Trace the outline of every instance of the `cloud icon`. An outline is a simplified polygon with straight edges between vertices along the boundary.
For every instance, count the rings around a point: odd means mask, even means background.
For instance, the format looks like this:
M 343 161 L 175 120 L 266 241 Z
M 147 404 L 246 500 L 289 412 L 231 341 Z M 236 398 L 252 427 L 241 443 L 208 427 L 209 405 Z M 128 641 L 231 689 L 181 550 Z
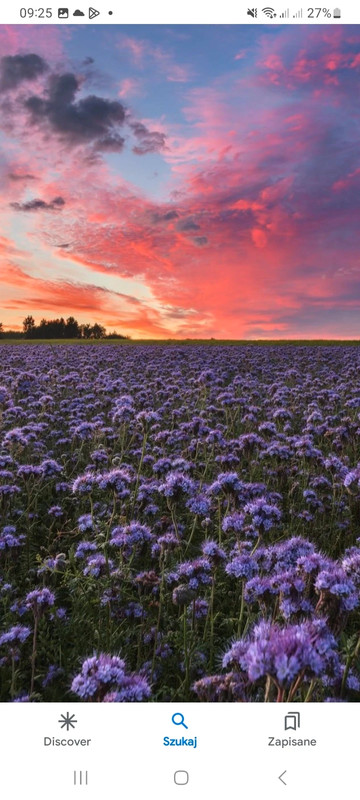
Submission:
M 74 11 L 73 16 L 79 16 L 77 17 L 84 16 L 85 16 L 84 12 L 82 12 L 82 11 L 78 9 Z

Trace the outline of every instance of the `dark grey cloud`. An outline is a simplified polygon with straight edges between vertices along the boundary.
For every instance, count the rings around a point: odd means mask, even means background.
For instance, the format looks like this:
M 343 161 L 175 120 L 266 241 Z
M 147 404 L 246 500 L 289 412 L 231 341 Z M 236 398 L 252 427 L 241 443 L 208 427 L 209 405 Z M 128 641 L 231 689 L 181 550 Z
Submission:
M 123 125 L 125 118 L 125 107 L 119 102 L 106 99 L 93 95 L 76 100 L 76 96 L 81 87 L 79 80 L 72 72 L 61 75 L 52 75 L 49 82 L 48 93 L 46 98 L 34 95 L 25 100 L 25 106 L 31 114 L 32 122 L 40 124 L 47 123 L 57 133 L 64 137 L 69 145 L 76 145 L 89 142 L 94 143 L 96 150 L 122 150 L 125 140 L 118 134 L 117 127 Z
M 80 93 L 84 84 L 83 78 L 79 78 L 72 72 L 59 74 L 51 73 L 41 93 L 32 94 L 22 101 L 30 116 L 31 123 L 59 135 L 69 147 L 87 144 L 92 146 L 92 155 L 95 159 L 98 152 L 120 152 L 125 146 L 125 137 L 120 129 L 125 125 L 130 128 L 138 143 L 133 148 L 134 154 L 141 155 L 162 151 L 166 146 L 166 135 L 156 130 L 150 130 L 142 123 L 133 118 L 121 102 L 92 94 L 84 97 Z M 45 73 L 49 68 L 46 62 L 38 55 L 32 53 L 26 55 L 6 56 L 0 60 L 0 92 L 18 87 L 22 82 L 31 80 Z M 8 97 L 5 102 L 9 105 L 2 105 L 2 113 L 9 118 L 15 112 Z M 83 66 L 90 66 L 94 60 L 89 57 L 83 61 Z M 15 176 L 14 180 L 21 180 Z
M 177 210 L 172 210 L 167 212 L 163 215 L 163 219 L 166 221 L 169 221 L 179 217 Z
M 165 316 L 170 319 L 188 319 L 189 317 L 193 317 L 197 316 L 199 312 L 195 309 L 191 308 L 173 307 L 166 306 L 162 306 L 162 309 Z
M 8 173 L 8 178 L 12 181 L 14 182 L 27 181 L 37 180 L 36 176 L 26 173 L 14 173 L 10 172 L 12 173 Z
M 98 140 L 96 144 L 96 149 L 98 150 L 112 152 L 118 152 L 122 150 L 125 143 L 125 139 L 118 134 L 114 133 L 103 137 L 103 138 Z
M 40 199 L 34 199 L 23 203 L 19 203 L 15 202 L 10 204 L 13 209 L 17 211 L 30 212 L 41 210 L 60 210 L 65 204 L 65 200 L 60 196 L 55 198 L 49 203 Z
M 177 223 L 176 227 L 178 231 L 184 232 L 191 231 L 195 231 L 200 229 L 200 227 L 191 217 L 187 217 L 189 218 L 181 220 Z
M 200 247 L 205 246 L 208 242 L 208 240 L 206 236 L 198 236 L 193 238 L 193 240 L 196 245 Z
M 48 67 L 45 61 L 38 55 L 31 53 L 32 54 L 9 56 L 4 56 L 0 61 L 0 91 L 3 92 L 15 88 L 24 81 L 34 80 L 47 71 Z
M 151 213 L 151 217 L 152 221 L 154 224 L 158 223 L 171 221 L 178 218 L 179 216 L 178 212 L 174 209 L 161 214 L 157 212 Z
M 142 123 L 134 121 L 129 124 L 135 136 L 140 144 L 133 147 L 133 152 L 138 155 L 143 155 L 149 153 L 155 153 L 164 150 L 166 146 L 166 134 L 156 131 L 149 131 L 147 127 Z

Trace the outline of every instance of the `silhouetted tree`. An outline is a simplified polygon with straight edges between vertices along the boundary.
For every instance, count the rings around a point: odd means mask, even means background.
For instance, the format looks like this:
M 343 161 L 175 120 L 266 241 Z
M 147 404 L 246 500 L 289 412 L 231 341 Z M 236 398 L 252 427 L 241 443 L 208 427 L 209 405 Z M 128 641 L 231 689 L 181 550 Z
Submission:
M 97 339 L 104 338 L 105 336 L 106 331 L 105 327 L 97 323 L 95 323 L 91 328 L 91 338 Z
M 23 324 L 23 329 L 24 333 L 27 338 L 31 338 L 32 335 L 34 331 L 35 326 L 35 322 L 34 318 L 30 315 L 29 315 L 24 319 Z
M 80 338 L 89 339 L 116 338 L 126 339 L 130 338 L 115 331 L 107 336 L 105 327 L 98 323 L 91 324 L 87 323 L 80 325 L 76 319 L 72 316 L 68 317 L 65 322 L 63 317 L 50 320 L 43 318 L 37 326 L 33 317 L 29 315 L 23 320 L 23 332 L 16 335 L 27 338 L 40 339 L 65 339 L 63 338 L 76 339 Z M 0 337 L 3 331 L 2 325 L 0 322 Z M 5 336 L 9 333 L 4 331 Z
M 7 339 L 24 339 L 25 335 L 23 331 L 9 329 L 4 331 L 3 330 L 2 338 Z
M 106 335 L 107 340 L 108 339 L 129 339 L 130 337 L 126 335 L 121 334 L 116 331 L 113 331 Z
M 77 321 L 74 317 L 71 316 L 66 319 L 65 334 L 66 338 L 79 338 L 81 334 L 79 325 Z
M 81 325 L 81 334 L 83 338 L 88 339 L 91 337 L 91 325 L 88 323 L 86 324 Z
M 0 339 L 3 335 L 4 331 L 3 327 L 3 323 L 1 321 L 0 324 Z

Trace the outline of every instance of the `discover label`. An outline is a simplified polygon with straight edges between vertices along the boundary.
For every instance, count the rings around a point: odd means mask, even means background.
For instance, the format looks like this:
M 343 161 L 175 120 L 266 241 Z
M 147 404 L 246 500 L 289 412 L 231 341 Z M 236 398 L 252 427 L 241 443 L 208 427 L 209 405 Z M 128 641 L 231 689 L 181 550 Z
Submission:
M 45 736 L 43 743 L 45 747 L 52 746 L 58 746 L 56 747 L 63 746 L 86 747 L 90 746 L 91 739 L 58 739 L 53 737 L 49 737 Z

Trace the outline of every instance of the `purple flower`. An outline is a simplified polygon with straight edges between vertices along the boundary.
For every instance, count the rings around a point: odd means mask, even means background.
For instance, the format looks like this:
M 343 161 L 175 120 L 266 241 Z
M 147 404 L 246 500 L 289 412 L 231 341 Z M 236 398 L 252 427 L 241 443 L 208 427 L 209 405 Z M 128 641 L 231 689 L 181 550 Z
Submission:
M 64 669 L 56 665 L 50 665 L 46 675 L 42 682 L 43 689 L 53 683 L 53 681 L 64 674 Z
M 349 611 L 355 609 L 359 604 L 359 592 L 356 590 L 355 585 L 342 568 L 335 565 L 334 566 L 321 571 L 318 575 L 315 582 L 315 587 L 320 594 L 320 602 L 322 603 L 331 598 L 337 598 L 339 609 Z
M 139 551 L 147 544 L 152 542 L 154 537 L 149 528 L 146 526 L 134 521 L 125 526 L 118 526 L 112 530 L 110 542 L 111 546 L 119 547 L 127 558 L 131 556 L 134 551 Z
M 83 574 L 86 576 L 98 577 L 101 575 L 107 574 L 108 570 L 113 567 L 113 561 L 107 561 L 105 556 L 101 554 L 96 554 L 88 557 L 86 562 L 86 566 L 83 571 Z
M 61 518 L 64 514 L 64 513 L 63 509 L 59 506 L 56 505 L 49 508 L 48 513 L 49 515 L 54 517 L 57 518 Z
M 236 472 L 228 472 L 226 473 L 220 473 L 216 481 L 211 484 L 208 490 L 209 495 L 217 496 L 222 493 L 226 494 L 230 494 L 236 495 L 241 488 L 241 482 Z
M 208 540 L 203 543 L 201 548 L 203 555 L 208 557 L 211 563 L 217 564 L 226 559 L 226 553 L 216 542 L 211 540 Z
M 209 604 L 205 599 L 201 598 L 196 598 L 188 607 L 187 612 L 188 618 L 191 620 L 194 614 L 195 619 L 201 619 L 206 618 L 209 608 Z M 176 592 L 176 588 L 174 591 Z
M 245 578 L 248 580 L 255 576 L 259 569 L 256 559 L 250 555 L 245 554 L 234 557 L 226 566 L 225 570 L 228 575 L 238 578 Z
M 10 549 L 19 547 L 23 545 L 25 541 L 25 535 L 16 535 L 16 527 L 8 525 L 4 527 L 1 532 L 0 537 L 0 550 L 4 550 L 6 551 Z
M 142 702 L 148 699 L 151 694 L 151 689 L 145 677 L 136 674 L 132 675 L 124 676 L 121 687 L 116 691 L 107 693 L 104 697 L 103 702 Z
M 353 547 L 345 551 L 344 559 L 342 559 L 342 566 L 345 572 L 352 580 L 357 587 L 360 588 L 360 548 L 356 547 Z
M 163 495 L 174 500 L 179 500 L 184 495 L 191 495 L 194 490 L 194 483 L 192 479 L 180 472 L 176 471 L 166 474 L 165 482 L 159 485 L 158 492 Z
M 261 599 L 267 600 L 276 593 L 269 577 L 264 577 L 256 576 L 247 581 L 245 586 L 244 597 L 246 601 L 249 605 Z
M 186 504 L 189 509 L 195 514 L 198 514 L 202 516 L 208 516 L 211 506 L 210 500 L 203 494 L 199 494 L 189 499 Z
M 21 625 L 17 625 L 0 635 L 0 645 L 11 643 L 23 643 L 29 636 L 31 632 L 30 628 Z
M 211 583 L 211 565 L 208 559 L 209 558 L 201 557 L 190 561 L 184 562 L 178 565 L 177 572 L 181 579 L 186 579 L 190 588 L 192 589 L 196 589 L 201 585 L 207 585 Z
M 314 621 L 308 621 L 295 625 L 288 625 L 282 629 L 278 624 L 263 621 L 255 625 L 250 636 L 235 643 L 224 657 L 223 662 L 224 669 L 230 666 L 238 667 L 247 673 L 249 680 L 253 682 L 268 676 L 274 679 L 279 687 L 290 686 L 295 679 L 302 673 L 305 680 L 329 674 L 340 674 L 340 668 L 335 639 L 328 629 L 324 620 L 319 619 Z
M 296 565 L 301 557 L 306 556 L 310 556 L 314 551 L 314 545 L 306 539 L 301 537 L 293 537 L 275 545 L 269 546 L 257 554 L 266 570 L 271 571 L 281 572 Z
M 77 477 L 74 481 L 72 485 L 72 490 L 74 494 L 91 494 L 94 490 L 97 485 L 98 481 L 98 477 L 96 474 L 89 471 L 84 474 Z
M 246 681 L 236 670 L 225 675 L 206 676 L 195 682 L 192 688 L 197 695 L 200 701 L 207 702 L 237 702 L 245 700 Z
M 28 609 L 32 609 L 36 613 L 41 612 L 47 608 L 53 606 L 55 601 L 55 597 L 53 593 L 47 588 L 33 590 L 33 591 L 28 594 L 25 599 L 25 604 Z
M 186 605 L 196 598 L 196 593 L 195 588 L 190 587 L 188 584 L 180 584 L 174 588 L 172 595 L 172 600 L 174 604 L 181 607 Z
M 225 533 L 234 531 L 235 532 L 242 532 L 244 529 L 245 516 L 240 512 L 236 512 L 230 515 L 225 516 L 222 522 L 222 529 Z
M 266 532 L 279 523 L 281 518 L 281 511 L 276 506 L 269 503 L 265 497 L 259 497 L 246 504 L 244 508 L 244 513 L 251 516 L 253 525 L 257 528 L 264 529 Z
M 180 542 L 177 536 L 170 532 L 158 537 L 156 542 L 152 545 L 151 552 L 152 556 L 155 557 L 167 552 L 170 552 L 180 547 Z
M 19 696 L 15 698 L 14 698 L 13 702 L 17 702 L 15 703 L 22 702 L 30 702 L 30 696 L 27 694 L 23 694 Z
M 121 424 L 130 420 L 134 416 L 135 412 L 134 406 L 134 402 L 133 398 L 129 395 L 122 395 L 116 402 L 114 411 L 112 416 L 112 420 L 114 424 Z
M 63 472 L 63 469 L 61 465 L 53 459 L 46 459 L 40 464 L 41 474 L 45 477 L 52 477 L 59 474 Z
M 344 486 L 347 488 L 357 489 L 360 488 L 360 464 L 355 469 L 348 472 L 347 473 L 344 478 L 343 481 Z
M 150 696 L 150 689 L 145 679 L 138 675 L 125 675 L 125 662 L 119 657 L 101 653 L 85 660 L 82 665 L 81 672 L 72 680 L 71 690 L 83 700 L 92 700 L 103 702 L 107 694 L 109 702 L 140 701 Z M 117 700 L 109 700 L 109 695 L 114 693 L 118 696 Z
M 66 557 L 64 553 L 59 553 L 54 557 L 50 557 L 45 559 L 42 566 L 38 569 L 37 574 L 40 575 L 48 571 L 56 571 L 60 572 L 64 571 L 66 564 Z
M 96 481 L 99 488 L 103 490 L 108 489 L 112 489 L 118 497 L 123 499 L 129 496 L 129 485 L 131 482 L 131 476 L 127 469 L 115 468 L 98 476 Z
M 19 494 L 21 490 L 20 489 L 17 485 L 13 484 L 3 484 L 5 485 L 0 485 L 0 500 L 2 496 L 3 497 L 8 496 L 12 496 L 16 494 Z
M 85 532 L 88 530 L 92 530 L 94 526 L 93 524 L 93 520 L 91 514 L 84 514 L 78 518 L 78 525 L 79 529 L 81 532 Z

